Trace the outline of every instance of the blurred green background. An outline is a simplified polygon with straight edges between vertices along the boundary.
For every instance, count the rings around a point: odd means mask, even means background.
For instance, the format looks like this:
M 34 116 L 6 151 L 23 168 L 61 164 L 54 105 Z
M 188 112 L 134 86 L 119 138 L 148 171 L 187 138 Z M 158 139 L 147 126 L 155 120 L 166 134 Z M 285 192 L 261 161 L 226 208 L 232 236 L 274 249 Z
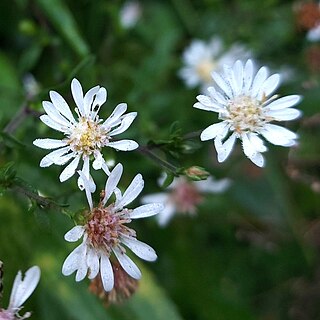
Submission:
M 75 1 L 51 0 L 1 0 L 0 5 L 0 110 L 1 143 L 0 158 L 0 257 L 5 267 L 4 294 L 1 306 L 6 308 L 14 277 L 18 270 L 26 271 L 31 265 L 38 264 L 42 271 L 41 283 L 25 305 L 25 311 L 33 310 L 32 319 L 131 319 L 136 320 L 190 319 L 194 320 L 229 319 L 320 319 L 320 263 L 319 259 L 320 239 L 320 152 L 319 74 L 320 70 L 320 50 L 317 43 L 309 43 L 305 37 L 305 30 L 299 24 L 299 2 L 274 0 L 184 0 L 140 1 L 141 15 L 134 27 L 124 28 L 119 17 L 124 1 L 82 0 Z M 144 263 L 135 259 L 143 271 L 140 287 L 132 299 L 122 304 L 105 308 L 100 300 L 88 291 L 89 280 L 76 283 L 73 276 L 63 277 L 60 269 L 66 256 L 76 246 L 65 242 L 62 235 L 74 225 L 69 215 L 87 207 L 85 196 L 77 188 L 75 177 L 60 185 L 58 177 L 62 167 L 39 168 L 39 161 L 47 152 L 33 146 L 32 141 L 39 137 L 57 137 L 61 136 L 41 123 L 37 116 L 42 112 L 41 101 L 49 99 L 48 90 L 58 90 L 71 104 L 70 81 L 77 76 L 86 91 L 97 84 L 108 88 L 108 100 L 99 113 L 105 119 L 119 102 L 128 102 L 129 111 L 138 111 L 138 117 L 124 136 L 145 145 L 150 140 L 168 142 L 167 147 L 157 151 L 159 155 L 179 168 L 200 164 L 217 178 L 230 177 L 233 181 L 232 186 L 225 194 L 208 196 L 194 217 L 177 215 L 166 228 L 160 228 L 153 218 L 133 222 L 139 238 L 155 248 L 159 258 L 155 263 Z M 266 168 L 260 169 L 251 164 L 238 147 L 224 164 L 218 164 L 212 143 L 201 143 L 198 138 L 186 141 L 182 139 L 185 134 L 203 129 L 216 119 L 207 113 L 192 108 L 199 90 L 186 88 L 176 74 L 182 65 L 181 54 L 194 38 L 208 40 L 215 35 L 220 36 L 228 47 L 236 42 L 246 45 L 261 64 L 268 65 L 274 71 L 289 69 L 292 76 L 279 89 L 279 94 L 300 94 L 305 97 L 299 107 L 305 116 L 287 126 L 300 134 L 300 146 L 294 149 L 270 146 Z M 157 180 L 163 168 L 138 152 L 112 152 L 108 150 L 105 155 L 122 163 L 126 169 L 120 185 L 126 187 L 137 172 L 142 173 L 146 182 L 143 194 L 158 192 Z M 38 192 L 53 199 L 59 205 L 41 206 L 25 193 Z M 23 79 L 32 73 L 40 88 L 36 95 L 26 91 Z M 101 172 L 92 172 L 99 188 L 103 188 L 106 177 Z M 28 106 L 26 115 L 18 112 L 24 105 Z M 15 128 L 7 126 L 14 119 Z M 59 204 L 70 205 L 60 209 Z

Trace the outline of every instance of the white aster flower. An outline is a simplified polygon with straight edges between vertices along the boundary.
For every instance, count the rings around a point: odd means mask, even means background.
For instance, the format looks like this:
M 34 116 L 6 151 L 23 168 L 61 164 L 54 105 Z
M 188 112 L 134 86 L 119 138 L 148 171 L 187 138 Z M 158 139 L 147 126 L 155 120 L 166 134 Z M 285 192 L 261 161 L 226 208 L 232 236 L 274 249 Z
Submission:
M 232 45 L 227 51 L 224 47 L 222 41 L 219 37 L 215 37 L 208 43 L 201 40 L 194 40 L 186 49 L 183 54 L 183 59 L 184 67 L 179 71 L 179 75 L 184 81 L 188 87 L 193 88 L 200 85 L 202 89 L 201 90 L 203 93 L 207 87 L 213 84 L 213 80 L 211 76 L 211 71 L 220 71 L 224 64 L 232 64 L 239 59 L 247 59 L 250 55 L 250 53 L 244 46 L 237 44 Z
M 0 319 L 4 320 L 25 319 L 30 317 L 32 313 L 28 312 L 21 316 L 19 315 L 19 311 L 23 308 L 23 304 L 29 297 L 33 292 L 38 284 L 40 277 L 40 269 L 38 266 L 34 266 L 27 270 L 27 271 L 23 280 L 22 279 L 22 275 L 20 270 L 15 278 L 10 298 L 9 305 L 7 309 L 0 309 Z
M 128 1 L 126 2 L 125 2 L 120 11 L 120 22 L 123 27 L 123 28 L 128 29 L 133 28 L 136 24 L 141 16 L 142 11 L 141 4 L 137 1 Z
M 292 107 L 298 103 L 302 98 L 298 95 L 292 95 L 279 98 L 275 95 L 271 96 L 277 87 L 280 81 L 279 73 L 268 76 L 268 69 L 265 67 L 260 68 L 256 74 L 254 68 L 252 61 L 248 60 L 245 65 L 239 60 L 231 67 L 224 65 L 224 74 L 213 73 L 212 76 L 218 88 L 208 87 L 209 96 L 203 95 L 196 96 L 198 101 L 193 107 L 209 111 L 217 112 L 221 122 L 213 124 L 208 127 L 201 133 L 200 137 L 202 141 L 214 139 L 214 143 L 218 154 L 218 161 L 222 162 L 227 159 L 233 148 L 237 137 L 241 140 L 244 153 L 255 164 L 260 167 L 264 167 L 264 158 L 261 153 L 267 151 L 267 149 L 259 135 L 263 136 L 266 140 L 275 145 L 279 145 L 288 147 L 296 145 L 297 135 L 289 130 L 280 126 L 270 123 L 274 121 L 284 121 L 296 119 L 301 115 L 300 111 Z
M 129 275 L 135 279 L 141 278 L 141 272 L 134 262 L 127 256 L 125 246 L 142 259 L 148 261 L 152 261 L 156 260 L 157 256 L 154 250 L 148 245 L 137 240 L 135 231 L 126 226 L 133 219 L 142 218 L 154 215 L 158 213 L 163 209 L 163 205 L 159 203 L 154 203 L 143 205 L 134 209 L 128 209 L 125 206 L 133 201 L 140 193 L 145 185 L 141 174 L 136 175 L 123 195 L 117 186 L 123 171 L 122 165 L 118 164 L 111 172 L 107 180 L 103 198 L 97 207 L 93 207 L 89 182 L 80 170 L 79 173 L 83 179 L 90 210 L 87 216 L 87 221 L 85 225 L 80 225 L 73 227 L 70 231 L 65 234 L 65 239 L 70 242 L 74 242 L 83 237 L 82 243 L 75 249 L 71 253 L 66 259 L 62 268 L 62 273 L 67 276 L 77 270 L 76 275 L 76 281 L 81 281 L 88 275 L 89 280 L 95 278 L 100 270 L 102 283 L 105 291 L 111 291 L 114 285 L 114 276 L 110 260 L 112 251 L 122 267 Z M 114 192 L 116 198 L 115 202 L 106 206 L 107 202 Z
M 160 226 L 166 226 L 168 223 L 176 213 L 180 213 L 192 215 L 196 214 L 197 206 L 202 203 L 204 199 L 203 194 L 208 193 L 222 193 L 229 187 L 231 183 L 230 179 L 224 178 L 226 179 L 216 180 L 212 177 L 208 177 L 207 180 L 193 181 L 188 180 L 184 177 L 179 177 L 174 179 L 170 186 L 166 189 L 169 191 L 147 195 L 142 198 L 142 203 L 156 202 L 160 202 L 164 203 L 165 207 L 156 217 Z M 159 180 L 159 184 L 161 185 L 165 177 L 161 177 Z
M 98 113 L 101 106 L 105 103 L 107 96 L 107 92 L 105 88 L 98 86 L 91 88 L 84 96 L 80 82 L 74 78 L 71 83 L 71 90 L 76 106 L 75 111 L 79 119 L 76 120 L 67 103 L 61 95 L 54 91 L 50 91 L 49 94 L 52 102 L 44 101 L 43 106 L 46 113 L 40 117 L 41 121 L 50 127 L 63 133 L 65 136 L 62 140 L 48 139 L 37 139 L 32 143 L 40 148 L 49 149 L 57 149 L 44 157 L 40 163 L 40 167 L 47 167 L 53 164 L 59 165 L 63 165 L 71 161 L 65 168 L 60 175 L 60 181 L 63 182 L 73 176 L 78 167 L 80 160 L 84 161 L 82 171 L 90 183 L 90 191 L 95 192 L 95 185 L 90 174 L 90 159 L 95 158 L 92 165 L 95 170 L 102 169 L 108 174 L 110 173 L 102 154 L 100 150 L 104 147 L 109 147 L 123 151 L 130 151 L 135 149 L 139 146 L 134 140 L 126 140 L 112 141 L 114 136 L 122 133 L 127 130 L 135 118 L 138 113 L 134 112 L 124 114 L 127 109 L 127 104 L 123 103 L 119 104 L 105 121 L 99 118 Z M 84 188 L 82 178 L 79 178 L 78 183 L 81 190 Z

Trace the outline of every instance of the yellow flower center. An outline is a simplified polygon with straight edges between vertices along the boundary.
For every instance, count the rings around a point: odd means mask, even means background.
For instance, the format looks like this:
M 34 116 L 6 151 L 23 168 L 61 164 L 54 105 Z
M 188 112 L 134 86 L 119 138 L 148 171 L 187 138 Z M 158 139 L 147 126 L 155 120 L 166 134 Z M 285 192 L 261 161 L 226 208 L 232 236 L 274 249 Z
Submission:
M 82 117 L 79 119 L 79 123 L 74 127 L 73 132 L 69 136 L 67 142 L 71 147 L 73 151 L 85 153 L 83 154 L 87 155 L 92 154 L 95 150 L 99 150 L 109 142 L 109 138 L 107 135 L 107 131 L 100 125 L 98 121 L 96 121 Z
M 240 134 L 244 132 L 254 132 L 258 129 L 262 127 L 265 123 L 273 120 L 273 118 L 265 115 L 262 107 L 263 101 L 262 102 L 249 96 L 242 95 L 236 97 L 228 102 L 227 108 L 227 112 L 221 118 L 230 122 L 236 132 Z
M 210 82 L 212 81 L 211 72 L 216 68 L 216 64 L 214 61 L 210 60 L 205 60 L 203 61 L 197 65 L 196 70 L 199 77 L 205 82 Z

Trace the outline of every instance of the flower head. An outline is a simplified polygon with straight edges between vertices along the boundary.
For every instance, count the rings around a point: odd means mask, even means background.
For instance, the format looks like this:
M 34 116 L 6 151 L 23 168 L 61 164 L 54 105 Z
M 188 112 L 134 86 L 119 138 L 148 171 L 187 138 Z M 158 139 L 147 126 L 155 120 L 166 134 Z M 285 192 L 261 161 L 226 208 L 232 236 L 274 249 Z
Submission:
M 200 137 L 202 141 L 214 139 L 214 143 L 218 154 L 218 161 L 223 162 L 230 154 L 234 145 L 236 138 L 241 140 L 244 153 L 255 164 L 260 167 L 264 167 L 264 158 L 261 153 L 267 151 L 267 149 L 259 135 L 261 135 L 272 144 L 290 147 L 296 144 L 297 135 L 289 130 L 280 126 L 270 123 L 276 121 L 284 121 L 296 119 L 301 115 L 300 111 L 291 107 L 298 103 L 301 99 L 299 95 L 291 95 L 280 98 L 276 95 L 271 96 L 277 87 L 280 81 L 279 73 L 268 76 L 268 69 L 262 66 L 255 75 L 253 62 L 249 60 L 243 65 L 242 61 L 238 61 L 231 67 L 224 65 L 224 74 L 213 73 L 212 76 L 215 81 L 217 88 L 211 87 L 208 88 L 209 96 L 205 95 L 200 95 L 196 97 L 199 102 L 193 104 L 195 108 L 216 112 L 218 113 L 221 122 L 213 124 L 208 127 L 202 132 Z
M 179 71 L 179 75 L 185 82 L 188 87 L 193 88 L 199 85 L 202 87 L 203 93 L 207 87 L 213 84 L 211 73 L 213 71 L 221 71 L 223 64 L 232 64 L 238 59 L 244 59 L 249 57 L 250 53 L 241 45 L 235 44 L 231 46 L 229 50 L 225 50 L 222 41 L 219 37 L 214 37 L 209 43 L 199 40 L 194 40 L 186 49 L 183 54 L 184 67 Z
M 21 316 L 19 315 L 19 311 L 23 308 L 23 304 L 29 297 L 33 292 L 38 284 L 40 277 L 40 269 L 38 266 L 34 266 L 27 270 L 27 271 L 23 280 L 22 279 L 22 275 L 20 270 L 15 278 L 10 298 L 8 309 L 0 309 L 0 319 L 4 320 L 25 319 L 30 317 L 32 313 L 28 312 Z
M 168 192 L 164 192 L 147 195 L 142 198 L 142 203 L 157 202 L 161 202 L 165 204 L 164 209 L 156 217 L 160 226 L 166 226 L 175 213 L 179 213 L 193 215 L 197 212 L 197 206 L 201 204 L 204 200 L 203 194 L 208 193 L 220 193 L 225 191 L 230 185 L 230 180 L 228 179 L 214 180 L 211 176 L 207 180 L 193 181 L 188 180 L 184 177 L 180 177 L 174 179 L 170 186 L 167 188 Z M 159 184 L 162 184 L 164 177 L 159 178 Z
M 89 280 L 95 278 L 100 270 L 102 283 L 105 291 L 111 291 L 114 286 L 114 276 L 109 256 L 113 253 L 122 267 L 129 275 L 135 279 L 141 278 L 141 272 L 132 260 L 127 256 L 125 246 L 127 247 L 139 257 L 148 261 L 154 261 L 157 257 L 155 251 L 148 245 L 137 240 L 135 231 L 126 225 L 133 219 L 141 218 L 151 216 L 158 213 L 163 209 L 163 205 L 159 203 L 154 203 L 143 205 L 134 209 L 129 209 L 125 206 L 133 201 L 140 193 L 145 185 L 141 174 L 136 175 L 123 195 L 117 186 L 123 171 L 122 165 L 118 164 L 112 171 L 108 177 L 102 199 L 97 207 L 93 207 L 90 190 L 89 182 L 80 170 L 79 173 L 83 179 L 90 210 L 87 215 L 87 220 L 85 225 L 79 225 L 72 228 L 65 236 L 66 240 L 72 242 L 76 241 L 83 237 L 82 243 L 66 258 L 62 268 L 63 275 L 69 275 L 77 270 L 76 277 L 76 281 L 80 281 L 88 275 Z M 107 205 L 107 202 L 114 192 L 116 198 L 114 202 Z
M 83 162 L 82 172 L 89 181 L 91 193 L 95 191 L 95 185 L 90 174 L 90 159 L 95 158 L 92 165 L 95 170 L 102 169 L 108 174 L 110 173 L 102 154 L 101 150 L 105 147 L 109 147 L 123 151 L 130 151 L 135 149 L 139 146 L 134 140 L 127 140 L 113 141 L 113 136 L 125 132 L 136 117 L 137 113 L 133 112 L 124 115 L 128 106 L 124 103 L 119 104 L 105 121 L 99 118 L 98 113 L 101 107 L 105 102 L 107 97 L 107 93 L 105 88 L 97 86 L 91 89 L 84 95 L 80 83 L 77 79 L 73 79 L 71 83 L 71 90 L 76 106 L 75 111 L 77 115 L 77 120 L 76 120 L 67 103 L 59 93 L 51 90 L 49 94 L 52 102 L 44 101 L 43 106 L 46 113 L 40 117 L 41 121 L 50 127 L 64 134 L 64 138 L 60 140 L 50 139 L 36 139 L 33 143 L 40 148 L 49 149 L 56 149 L 44 157 L 40 163 L 40 167 L 47 167 L 53 164 L 60 165 L 64 165 L 70 162 L 61 173 L 59 178 L 61 182 L 65 181 L 74 175 L 81 159 Z M 81 176 L 78 181 L 80 189 L 84 188 Z
M 112 290 L 108 292 L 105 291 L 101 280 L 101 276 L 98 276 L 92 280 L 90 284 L 89 289 L 92 293 L 96 295 L 104 302 L 105 306 L 109 306 L 111 304 L 120 304 L 131 297 L 136 291 L 139 285 L 139 281 L 129 276 L 117 261 L 112 261 L 111 263 L 114 275 L 114 286 Z

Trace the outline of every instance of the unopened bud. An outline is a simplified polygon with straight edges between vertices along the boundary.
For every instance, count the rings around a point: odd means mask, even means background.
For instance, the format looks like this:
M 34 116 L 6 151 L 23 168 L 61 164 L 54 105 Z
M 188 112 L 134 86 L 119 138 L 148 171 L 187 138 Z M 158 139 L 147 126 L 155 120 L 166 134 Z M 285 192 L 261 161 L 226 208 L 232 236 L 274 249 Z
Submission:
M 195 181 L 206 180 L 210 175 L 211 174 L 204 169 L 204 168 L 197 166 L 192 166 L 184 171 L 184 174 L 191 179 Z

